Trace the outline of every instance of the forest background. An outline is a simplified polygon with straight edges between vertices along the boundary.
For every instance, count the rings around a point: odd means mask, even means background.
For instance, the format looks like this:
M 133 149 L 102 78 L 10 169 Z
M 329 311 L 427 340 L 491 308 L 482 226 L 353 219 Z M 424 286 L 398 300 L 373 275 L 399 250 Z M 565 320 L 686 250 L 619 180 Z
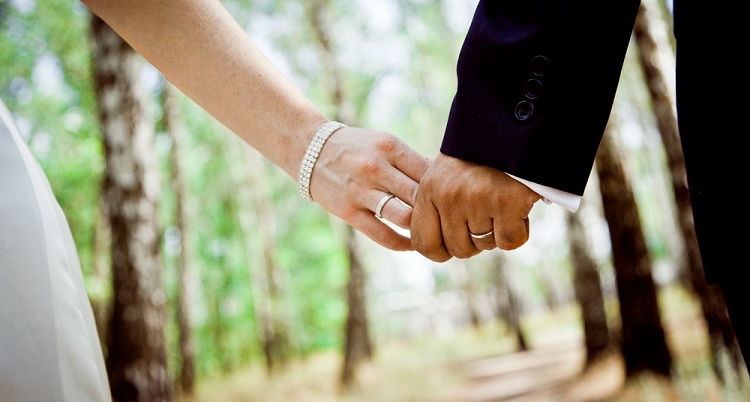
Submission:
M 392 252 L 381 248 L 298 196 L 294 181 L 258 155 L 171 86 L 146 62 L 119 65 L 142 107 L 135 119 L 152 127 L 153 170 L 160 188 L 152 224 L 158 227 L 154 262 L 136 282 L 150 283 L 150 298 L 142 308 L 159 312 L 160 324 L 142 330 L 165 337 L 161 346 L 134 356 L 113 357 L 116 344 L 146 351 L 146 341 L 118 340 L 116 299 L 118 263 L 112 256 L 112 237 L 125 228 L 112 227 L 113 207 L 105 179 L 110 174 L 105 147 L 108 126 L 100 120 L 99 100 L 107 89 L 97 83 L 97 31 L 87 8 L 75 0 L 0 0 L 0 94 L 47 175 L 71 226 L 110 367 L 139 360 L 158 362 L 167 374 L 142 390 L 145 400 L 328 400 L 415 401 L 450 392 L 462 382 L 448 367 L 466 359 L 558 345 L 592 345 L 582 321 L 580 290 L 576 290 L 576 254 L 570 214 L 559 206 L 540 203 L 532 211 L 530 241 L 519 250 L 486 252 L 475 258 L 436 264 L 416 253 Z M 455 62 L 476 5 L 474 0 L 293 1 L 289 0 L 223 0 L 223 4 L 278 67 L 331 118 L 395 134 L 428 157 L 437 155 L 455 87 Z M 610 130 L 632 199 L 637 203 L 637 230 L 649 259 L 648 269 L 668 333 L 672 321 L 697 320 L 699 330 L 687 342 L 696 354 L 685 357 L 668 334 L 674 358 L 666 372 L 683 400 L 739 401 L 748 396 L 745 369 L 734 365 L 735 383 L 725 371 L 713 369 L 725 354 L 718 353 L 701 317 L 707 314 L 690 268 L 691 243 L 680 221 L 680 197 L 675 195 L 673 158 L 665 150 L 663 121 L 635 38 L 624 67 Z M 594 171 L 578 219 L 583 228 L 584 250 L 593 266 L 609 324 L 603 349 L 617 349 L 619 325 L 617 245 L 613 246 L 613 222 Z M 654 3 L 656 48 L 670 53 L 669 3 Z M 581 372 L 590 365 L 591 356 L 581 359 Z M 117 384 L 127 380 L 110 378 L 118 401 Z M 667 78 L 661 92 L 673 91 Z

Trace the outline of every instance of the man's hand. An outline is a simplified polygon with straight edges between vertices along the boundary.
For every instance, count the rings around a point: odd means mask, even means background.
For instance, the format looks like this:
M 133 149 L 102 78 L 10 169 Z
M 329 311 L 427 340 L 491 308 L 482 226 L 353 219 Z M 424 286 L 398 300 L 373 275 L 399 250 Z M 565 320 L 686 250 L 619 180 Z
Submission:
M 541 197 L 519 181 L 496 169 L 461 160 L 441 153 L 429 167 L 420 181 L 410 225 L 412 247 L 426 257 L 434 261 L 443 262 L 453 257 L 468 258 L 482 251 L 497 248 L 511 250 L 522 246 L 529 239 L 529 225 L 528 216 L 533 206 Z M 478 236 L 491 231 L 492 235 L 486 237 Z

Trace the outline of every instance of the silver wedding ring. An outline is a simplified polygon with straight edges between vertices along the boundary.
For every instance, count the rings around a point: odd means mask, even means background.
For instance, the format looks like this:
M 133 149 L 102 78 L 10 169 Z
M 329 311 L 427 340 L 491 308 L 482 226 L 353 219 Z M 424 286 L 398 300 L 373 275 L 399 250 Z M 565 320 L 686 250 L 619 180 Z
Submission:
M 375 216 L 379 219 L 383 219 L 382 214 L 382 210 L 385 205 L 390 199 L 395 198 L 395 195 L 389 193 L 382 197 L 377 206 L 375 212 Z
M 470 236 L 475 239 L 484 239 L 489 237 L 493 235 L 494 231 L 495 230 L 490 230 L 489 232 L 481 234 L 475 234 L 470 231 L 469 232 Z

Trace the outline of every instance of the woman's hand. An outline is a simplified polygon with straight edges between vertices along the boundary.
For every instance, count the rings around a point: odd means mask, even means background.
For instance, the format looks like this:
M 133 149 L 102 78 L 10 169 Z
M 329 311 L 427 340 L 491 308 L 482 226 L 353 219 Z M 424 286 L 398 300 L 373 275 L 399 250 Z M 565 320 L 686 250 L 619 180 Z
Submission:
M 430 160 L 413 150 L 401 140 L 393 135 L 372 130 L 352 127 L 344 127 L 333 134 L 326 143 L 315 165 L 310 184 L 311 197 L 324 208 L 384 247 L 399 251 L 412 250 L 410 239 L 400 234 L 376 217 L 376 207 L 389 193 L 398 197 L 386 201 L 381 207 L 381 217 L 404 229 L 410 228 L 412 211 L 420 180 L 430 164 Z

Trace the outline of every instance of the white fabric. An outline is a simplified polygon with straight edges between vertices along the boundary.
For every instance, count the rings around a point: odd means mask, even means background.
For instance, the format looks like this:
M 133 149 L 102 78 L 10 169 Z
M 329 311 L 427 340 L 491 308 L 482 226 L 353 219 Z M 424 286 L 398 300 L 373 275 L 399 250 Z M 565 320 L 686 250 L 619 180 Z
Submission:
M 576 212 L 579 208 L 582 197 L 574 194 L 539 184 L 511 175 L 509 176 L 521 182 L 541 196 L 543 201 L 547 204 L 555 203 L 565 208 L 571 212 Z
M 4 104 L 0 103 L 0 402 L 107 402 L 111 400 L 106 372 L 91 307 L 87 298 L 75 246 L 65 217 L 51 190 L 46 177 L 26 145 Z

